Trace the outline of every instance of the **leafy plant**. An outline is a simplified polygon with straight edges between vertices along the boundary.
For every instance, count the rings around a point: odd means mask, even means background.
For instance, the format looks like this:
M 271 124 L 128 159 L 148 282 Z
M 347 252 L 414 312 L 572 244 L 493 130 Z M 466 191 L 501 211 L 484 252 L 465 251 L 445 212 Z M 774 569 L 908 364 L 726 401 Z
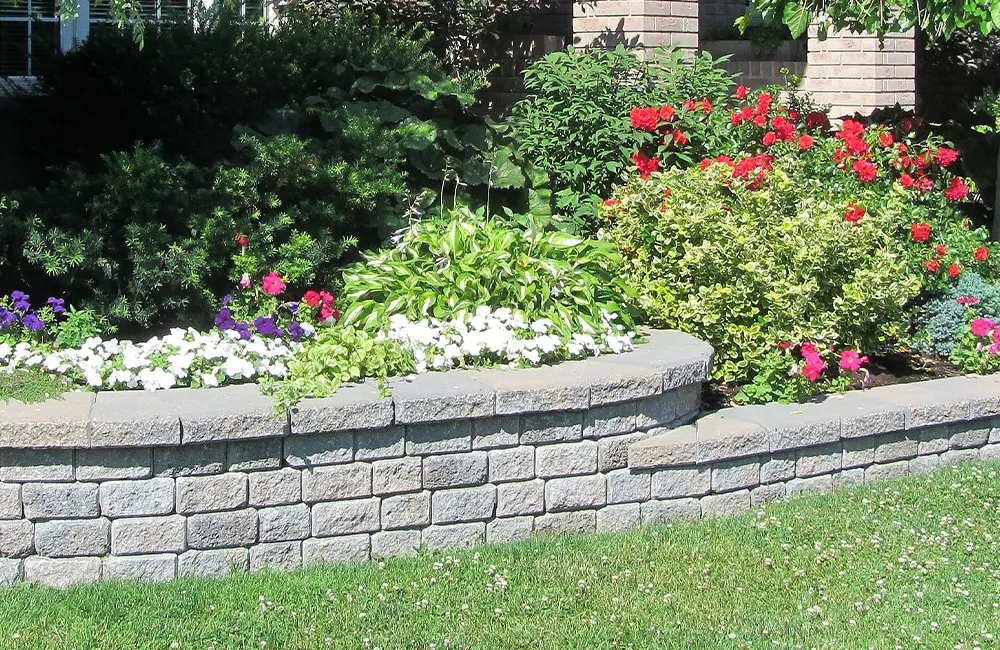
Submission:
M 595 333 L 603 324 L 602 312 L 618 315 L 623 326 L 633 327 L 632 292 L 609 269 L 620 258 L 611 244 L 573 237 L 561 232 L 545 232 L 528 221 L 523 229 L 461 209 L 444 218 L 415 222 L 397 237 L 395 247 L 375 254 L 345 272 L 343 294 L 349 305 L 340 323 L 373 332 L 383 328 L 392 314 L 403 314 L 413 322 L 430 316 L 444 321 L 473 314 L 478 307 L 509 308 L 522 314 L 529 323 L 547 317 L 565 337 L 577 332 Z
M 966 324 L 954 347 L 950 360 L 965 373 L 974 374 L 989 374 L 1000 371 L 1000 328 L 992 319 L 979 315 L 976 309 L 972 308 L 966 312 Z
M 915 327 L 914 346 L 921 353 L 927 355 L 935 355 L 945 358 L 951 357 L 959 338 L 967 329 L 968 315 L 972 313 L 995 320 L 1000 318 L 1000 285 L 985 280 L 978 274 L 971 272 L 965 274 L 942 294 L 932 298 L 925 303 L 915 317 Z
M 737 404 L 764 404 L 772 402 L 791 403 L 801 402 L 820 394 L 845 390 L 849 382 L 847 375 L 825 376 L 811 380 L 803 374 L 801 362 L 792 356 L 792 347 L 788 346 L 783 350 L 771 351 L 763 356 L 752 381 L 741 386 L 739 391 L 733 398 Z

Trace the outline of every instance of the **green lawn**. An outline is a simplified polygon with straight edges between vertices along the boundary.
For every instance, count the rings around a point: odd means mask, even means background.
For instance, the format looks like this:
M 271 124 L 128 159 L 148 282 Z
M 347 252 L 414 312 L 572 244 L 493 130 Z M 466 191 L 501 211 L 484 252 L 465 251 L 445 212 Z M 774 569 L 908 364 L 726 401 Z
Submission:
M 220 582 L 188 581 L 159 586 L 104 584 L 63 593 L 27 587 L 0 593 L 0 648 L 156 649 L 451 648 L 507 649 L 672 648 L 962 649 L 1000 648 L 1000 464 L 987 464 L 944 470 L 934 475 L 774 505 L 745 517 L 646 529 L 625 534 L 563 538 L 447 555 L 439 554 L 364 566 L 330 567 L 286 575 L 243 576 Z

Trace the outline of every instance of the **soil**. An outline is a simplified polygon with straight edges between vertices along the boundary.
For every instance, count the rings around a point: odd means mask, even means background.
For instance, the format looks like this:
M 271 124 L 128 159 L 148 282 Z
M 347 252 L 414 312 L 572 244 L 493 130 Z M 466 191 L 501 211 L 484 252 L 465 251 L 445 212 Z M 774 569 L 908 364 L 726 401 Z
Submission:
M 869 388 L 922 381 L 962 375 L 962 373 L 947 361 L 939 359 L 927 359 L 913 353 L 895 353 L 890 355 L 872 358 L 867 366 L 870 376 L 864 388 Z M 713 380 L 703 385 L 702 404 L 703 410 L 710 411 L 734 406 L 733 397 L 741 390 L 738 384 L 721 382 Z M 850 386 L 849 390 L 859 390 L 863 387 L 859 381 Z

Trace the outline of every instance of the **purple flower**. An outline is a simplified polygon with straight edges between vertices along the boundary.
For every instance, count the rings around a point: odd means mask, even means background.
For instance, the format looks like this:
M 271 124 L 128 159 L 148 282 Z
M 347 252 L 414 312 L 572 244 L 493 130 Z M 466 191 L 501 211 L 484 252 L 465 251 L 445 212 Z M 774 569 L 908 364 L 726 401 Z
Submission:
M 15 308 L 24 311 L 28 311 L 30 308 L 29 295 L 19 291 L 15 291 L 11 293 L 12 304 Z
M 305 334 L 305 330 L 302 328 L 300 322 L 294 321 L 289 325 L 288 329 L 288 333 L 292 341 L 299 342 Z
M 297 315 L 299 308 L 299 302 L 291 302 L 286 305 L 292 315 Z
M 225 295 L 222 301 L 222 305 L 221 305 L 223 309 L 228 308 L 228 307 L 231 303 L 234 297 L 230 294 L 226 294 L 228 295 Z
M 264 336 L 272 336 L 276 337 L 281 336 L 282 330 L 275 325 L 274 316 L 270 317 L 258 317 L 254 322 L 254 326 L 258 333 Z
M 232 317 L 231 312 L 226 308 L 222 308 L 215 318 L 215 324 L 217 328 L 224 331 L 235 328 L 236 324 L 235 320 Z
M 35 332 L 45 327 L 45 325 L 34 313 L 28 314 L 22 318 L 22 324 L 31 332 Z
M 10 327 L 17 322 L 17 315 L 14 313 L 6 309 L 0 308 L 0 330 Z
M 52 297 L 47 299 L 47 303 L 55 314 L 61 314 L 66 312 L 64 299 Z
M 252 337 L 252 333 L 250 331 L 248 323 L 235 323 L 233 329 L 239 333 L 241 340 L 248 340 Z

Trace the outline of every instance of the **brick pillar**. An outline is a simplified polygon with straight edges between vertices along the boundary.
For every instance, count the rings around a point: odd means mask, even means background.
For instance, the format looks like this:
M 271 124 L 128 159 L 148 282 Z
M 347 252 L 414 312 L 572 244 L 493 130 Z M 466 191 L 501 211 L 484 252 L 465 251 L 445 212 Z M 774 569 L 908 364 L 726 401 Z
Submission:
M 573 44 L 579 48 L 599 48 L 612 49 L 620 43 L 630 47 L 644 47 L 673 46 L 692 51 L 698 48 L 698 0 L 589 0 L 574 5 L 573 29 L 574 33 Z
M 877 108 L 899 104 L 905 108 L 914 108 L 916 67 L 915 62 L 916 40 L 914 30 L 903 34 L 888 34 L 882 48 L 877 36 L 844 32 L 833 33 L 824 41 L 819 40 L 817 27 L 813 26 L 809 31 L 807 68 L 803 81 L 803 89 L 812 94 L 819 104 L 832 104 L 832 115 L 839 116 L 859 111 L 865 113 Z

